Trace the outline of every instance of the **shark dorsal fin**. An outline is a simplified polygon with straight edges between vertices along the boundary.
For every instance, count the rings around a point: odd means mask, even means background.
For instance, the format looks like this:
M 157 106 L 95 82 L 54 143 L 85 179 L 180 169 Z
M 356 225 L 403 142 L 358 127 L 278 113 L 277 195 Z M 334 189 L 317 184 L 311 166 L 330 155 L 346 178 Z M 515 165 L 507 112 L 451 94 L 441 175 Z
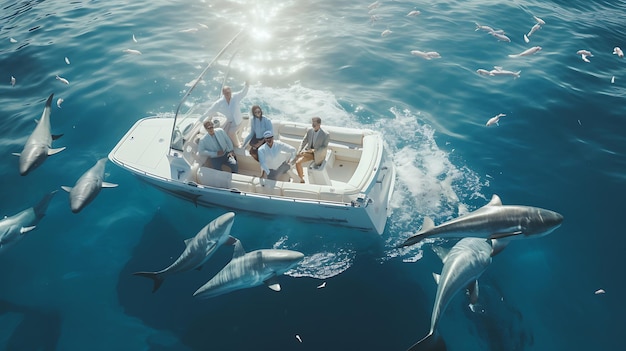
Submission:
M 432 275 L 433 273 L 433 277 L 437 285 L 439 284 L 440 280 L 440 275 L 433 272 Z
M 273 276 L 264 281 L 264 282 L 270 289 L 277 292 L 281 290 L 281 287 L 276 276 Z
M 494 194 L 492 197 L 492 198 L 486 206 L 502 206 L 502 203 L 500 198 L 498 195 Z
M 429 217 L 427 215 L 424 219 L 422 226 L 422 227 L 420 230 L 420 232 L 425 232 L 430 230 L 435 227 L 434 221 Z
M 108 188 L 117 187 L 118 185 L 118 184 L 106 182 L 103 182 L 102 184 L 102 188 Z
M 432 249 L 437 255 L 441 260 L 441 261 L 445 263 L 445 260 L 450 250 L 450 249 L 439 246 L 433 246 Z
M 36 228 L 36 226 L 30 226 L 28 227 L 21 227 L 20 230 L 20 234 L 24 234 L 31 231 L 32 230 Z
M 242 256 L 246 254 L 245 250 L 242 245 L 240 240 L 237 240 L 234 246 L 235 246 L 233 254 L 233 259 Z

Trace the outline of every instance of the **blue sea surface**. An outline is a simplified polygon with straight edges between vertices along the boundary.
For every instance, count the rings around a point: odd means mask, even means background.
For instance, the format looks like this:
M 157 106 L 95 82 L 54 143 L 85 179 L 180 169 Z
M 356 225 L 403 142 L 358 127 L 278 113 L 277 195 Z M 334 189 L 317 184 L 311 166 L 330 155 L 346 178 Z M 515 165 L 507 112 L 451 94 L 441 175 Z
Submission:
M 400 250 L 394 247 L 418 230 L 427 215 L 439 223 L 480 208 L 496 193 L 504 203 L 542 207 L 564 214 L 564 225 L 546 237 L 513 242 L 495 258 L 480 280 L 480 306 L 472 313 L 463 292 L 456 295 L 441 318 L 439 330 L 450 350 L 620 350 L 626 317 L 624 259 L 626 248 L 623 225 L 626 191 L 626 61 L 611 52 L 616 45 L 626 49 L 626 1 L 483 1 L 272 1 L 262 0 L 42 1 L 1 1 L 0 9 L 0 215 L 11 216 L 37 203 L 44 194 L 59 188 L 44 219 L 16 245 L 0 255 L 0 350 L 404 350 L 428 333 L 436 286 L 431 273 L 441 271 L 442 263 L 430 248 L 434 245 L 452 246 L 453 241 L 431 241 Z M 202 270 L 168 276 L 159 292 L 151 293 L 152 283 L 131 273 L 166 268 L 184 250 L 184 241 L 226 210 L 200 207 L 157 191 L 109 161 L 105 180 L 120 186 L 104 190 L 81 213 L 73 214 L 61 185 L 71 185 L 100 158 L 105 157 L 127 130 L 142 116 L 172 114 L 196 77 L 238 31 L 246 29 L 230 67 L 228 54 L 220 59 L 193 92 L 183 108 L 218 98 L 223 79 L 238 91 L 247 79 L 252 84 L 241 110 L 246 113 L 258 103 L 270 118 L 308 122 L 312 116 L 322 116 L 323 123 L 380 130 L 398 173 L 387 228 L 381 236 L 323 224 L 309 225 L 290 218 L 237 213 L 232 232 L 248 250 L 279 247 L 305 253 L 302 264 L 280 278 L 281 293 L 260 286 L 201 301 L 191 295 L 230 260 L 233 248 L 223 246 Z M 51 118 L 52 134 L 65 134 L 52 147 L 68 147 L 26 176 L 19 175 L 17 153 L 21 151 L 51 93 L 55 94 Z M 493 70 L 495 65 L 521 74 L 519 78 L 476 74 L 477 69 Z M 512 42 L 504 42 L 476 28 L 476 23 L 504 30 Z M 442 56 L 429 61 L 411 54 L 411 50 L 436 51 Z M 523 37 L 535 23 L 534 15 L 546 23 L 525 42 Z M 543 48 L 534 55 L 509 58 L 537 44 Z M 487 119 L 505 113 L 498 125 L 486 126 Z M 593 52 L 586 63 L 576 51 L 583 49 Z M 69 80 L 69 86 L 55 79 L 56 74 Z M 141 55 L 126 54 L 125 49 L 140 50 Z

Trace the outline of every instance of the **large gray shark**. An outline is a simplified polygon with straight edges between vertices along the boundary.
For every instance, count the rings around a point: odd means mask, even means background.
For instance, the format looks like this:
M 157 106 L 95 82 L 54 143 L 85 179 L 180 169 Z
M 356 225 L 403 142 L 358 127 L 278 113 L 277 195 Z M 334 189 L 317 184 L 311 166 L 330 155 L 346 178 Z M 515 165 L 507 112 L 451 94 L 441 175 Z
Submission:
M 48 155 L 52 155 L 62 151 L 66 148 L 51 149 L 52 141 L 59 138 L 64 134 L 56 135 L 51 135 L 50 128 L 51 130 L 50 117 L 51 105 L 54 94 L 51 94 L 47 100 L 43 113 L 34 130 L 27 140 L 24 148 L 21 153 L 13 153 L 13 155 L 19 156 L 19 170 L 21 175 L 24 176 L 42 164 L 46 159 Z
M 116 187 L 119 185 L 111 183 L 104 182 L 105 165 L 108 159 L 106 158 L 102 158 L 91 168 L 82 175 L 77 181 L 73 187 L 63 186 L 61 188 L 69 193 L 70 206 L 73 213 L 77 213 L 89 204 L 98 194 L 103 187 Z
M 439 225 L 435 226 L 433 220 L 428 217 L 424 218 L 422 229 L 399 246 L 407 246 L 415 244 L 428 237 L 445 238 L 452 238 L 475 237 L 487 239 L 520 239 L 530 237 L 540 237 L 548 234 L 560 226 L 563 220 L 563 216 L 556 212 L 536 207 L 513 205 L 503 206 L 501 200 L 497 195 L 493 195 L 491 202 L 477 210 Z
M 216 218 L 200 230 L 195 237 L 185 240 L 186 248 L 176 261 L 166 268 L 156 272 L 137 272 L 132 274 L 136 275 L 146 277 L 154 280 L 153 292 L 157 291 L 163 282 L 166 276 L 179 272 L 200 268 L 215 252 L 218 247 L 224 244 L 233 244 L 239 240 L 230 236 L 230 232 L 234 221 L 235 213 L 229 212 Z
M 431 318 L 431 326 L 428 334 L 422 339 L 409 348 L 409 351 L 414 351 L 438 348 L 445 349 L 445 344 L 437 332 L 437 327 L 441 316 L 452 299 L 460 290 L 467 288 L 470 293 L 470 303 L 475 304 L 478 297 L 478 279 L 490 264 L 495 253 L 492 247 L 492 240 L 480 238 L 463 238 L 449 250 L 438 247 L 433 248 L 444 263 L 441 275 L 433 274 L 438 286 Z
M 278 283 L 277 276 L 281 275 L 296 265 L 304 258 L 304 254 L 296 251 L 273 249 L 267 249 L 257 250 L 246 253 L 239 241 L 236 242 L 232 260 L 219 272 L 210 280 L 196 291 L 193 296 L 200 298 L 208 298 L 238 290 L 257 286 L 264 283 L 271 289 L 275 291 L 281 291 L 280 283 Z
M 36 228 L 37 225 L 44 216 L 50 201 L 57 191 L 55 190 L 45 195 L 38 204 L 22 211 L 13 216 L 0 220 L 0 253 L 19 241 L 25 236 L 25 234 Z

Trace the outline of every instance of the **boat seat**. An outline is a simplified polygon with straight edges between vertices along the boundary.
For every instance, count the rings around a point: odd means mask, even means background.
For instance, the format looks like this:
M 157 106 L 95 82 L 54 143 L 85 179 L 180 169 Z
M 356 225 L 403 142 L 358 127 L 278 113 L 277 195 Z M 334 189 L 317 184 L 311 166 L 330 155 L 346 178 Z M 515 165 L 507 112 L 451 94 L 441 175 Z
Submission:
M 324 185 L 331 185 L 332 183 L 330 178 L 328 175 L 328 168 L 333 166 L 335 158 L 334 151 L 329 148 L 326 153 L 326 156 L 323 162 L 317 167 L 312 161 L 307 170 L 309 179 L 309 183 L 313 184 Z

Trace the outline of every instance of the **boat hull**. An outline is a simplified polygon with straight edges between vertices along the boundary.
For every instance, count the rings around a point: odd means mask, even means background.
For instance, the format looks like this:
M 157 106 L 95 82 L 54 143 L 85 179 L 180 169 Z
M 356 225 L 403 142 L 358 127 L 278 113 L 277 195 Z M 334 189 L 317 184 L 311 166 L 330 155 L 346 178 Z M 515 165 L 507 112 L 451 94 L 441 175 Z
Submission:
M 211 186 L 198 180 L 198 170 L 189 165 L 179 150 L 170 149 L 167 143 L 173 123 L 172 119 L 148 117 L 138 121 L 119 142 L 108 156 L 112 162 L 135 175 L 141 180 L 168 194 L 190 201 L 199 206 L 224 208 L 229 210 L 250 212 L 266 216 L 288 216 L 309 222 L 324 223 L 353 228 L 361 231 L 382 234 L 385 228 L 389 210 L 389 203 L 395 180 L 395 171 L 391 162 L 381 148 L 376 149 L 372 162 L 376 163 L 374 168 L 363 177 L 363 187 L 354 190 L 351 194 L 340 196 L 331 193 L 335 191 L 334 185 L 321 185 L 316 188 L 329 190 L 328 196 L 333 195 L 332 201 L 325 201 L 322 194 L 317 199 L 284 195 L 290 193 L 298 193 L 305 185 L 262 179 L 255 177 L 218 171 L 202 168 L 199 173 L 206 172 L 213 179 L 221 177 L 230 177 L 226 186 Z M 243 187 L 236 188 L 232 184 L 236 177 L 246 179 L 246 185 L 256 189 L 250 192 Z M 382 145 L 382 140 L 376 143 Z

